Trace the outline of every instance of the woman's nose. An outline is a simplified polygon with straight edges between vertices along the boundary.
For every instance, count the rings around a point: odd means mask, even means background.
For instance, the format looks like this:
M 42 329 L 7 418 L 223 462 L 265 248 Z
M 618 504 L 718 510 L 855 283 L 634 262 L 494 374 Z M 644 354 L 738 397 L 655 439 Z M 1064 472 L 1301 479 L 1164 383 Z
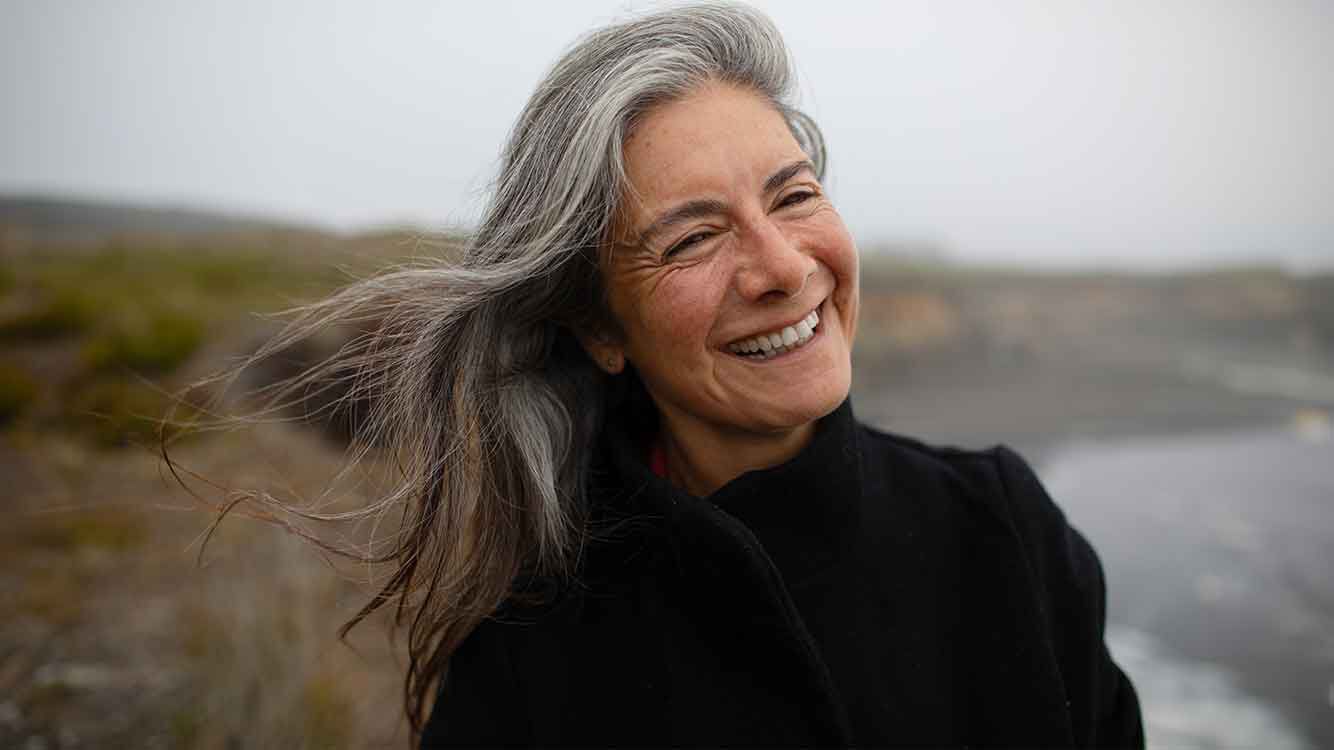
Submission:
M 797 296 L 816 269 L 816 261 L 788 236 L 770 218 L 756 222 L 744 236 L 735 281 L 738 292 L 747 300 L 760 301 L 770 297 L 781 298 Z

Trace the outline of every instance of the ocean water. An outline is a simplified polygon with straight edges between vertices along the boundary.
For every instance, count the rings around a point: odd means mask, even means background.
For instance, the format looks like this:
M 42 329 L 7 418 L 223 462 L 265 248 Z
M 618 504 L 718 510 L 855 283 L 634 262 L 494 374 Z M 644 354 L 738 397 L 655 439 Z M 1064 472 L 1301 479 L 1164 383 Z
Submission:
M 1151 634 L 1126 626 L 1110 625 L 1105 638 L 1115 660 L 1132 679 L 1140 699 L 1148 747 L 1153 748 L 1180 748 L 1184 750 L 1207 750 L 1217 748 L 1265 748 L 1269 750 L 1305 750 L 1313 747 L 1287 717 L 1264 699 L 1245 691 L 1231 670 L 1213 663 L 1182 658 Z
M 1049 452 L 1039 472 L 1048 490 L 1099 552 L 1108 580 L 1109 648 L 1139 689 L 1151 748 L 1334 748 L 1334 442 L 1328 413 L 1310 409 L 1295 413 L 1287 424 L 1227 433 L 1073 442 Z

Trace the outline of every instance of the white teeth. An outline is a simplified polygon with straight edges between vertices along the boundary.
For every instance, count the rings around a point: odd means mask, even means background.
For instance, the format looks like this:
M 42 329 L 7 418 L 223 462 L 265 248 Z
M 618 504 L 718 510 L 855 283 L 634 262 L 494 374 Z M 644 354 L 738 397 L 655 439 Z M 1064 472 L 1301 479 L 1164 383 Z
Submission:
M 753 359 L 770 359 L 794 349 L 810 340 L 813 336 L 820 320 L 818 310 L 813 310 L 799 322 L 769 334 L 761 334 L 755 337 L 729 344 L 728 349 L 733 353 Z

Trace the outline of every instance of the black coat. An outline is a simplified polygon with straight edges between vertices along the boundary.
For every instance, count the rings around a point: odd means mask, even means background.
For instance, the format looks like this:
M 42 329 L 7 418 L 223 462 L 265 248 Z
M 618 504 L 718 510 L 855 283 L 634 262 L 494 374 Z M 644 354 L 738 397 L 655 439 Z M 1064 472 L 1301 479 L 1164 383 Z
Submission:
M 1070 527 L 1023 460 L 1004 447 L 982 452 L 935 448 L 858 425 L 847 403 L 821 422 L 810 447 L 788 464 L 741 476 L 706 500 L 684 494 L 646 469 L 643 443 L 614 423 L 604 434 L 592 496 L 599 513 L 596 538 L 588 544 L 579 580 L 544 608 L 510 608 L 479 627 L 456 653 L 423 737 L 422 745 L 584 745 L 1017 746 L 1030 747 L 1143 746 L 1143 733 L 1135 691 L 1103 646 L 1104 580 L 1089 543 Z

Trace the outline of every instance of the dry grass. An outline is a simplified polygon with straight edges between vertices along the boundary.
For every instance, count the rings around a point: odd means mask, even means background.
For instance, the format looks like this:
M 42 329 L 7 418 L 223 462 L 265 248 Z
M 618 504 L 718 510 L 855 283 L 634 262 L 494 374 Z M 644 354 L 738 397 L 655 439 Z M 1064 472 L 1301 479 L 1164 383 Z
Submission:
M 244 238 L 229 244 L 114 244 L 65 252 L 57 249 L 6 258 L 0 289 L 0 464 L 7 524 L 0 525 L 0 597 L 10 605 L 0 624 L 0 746 L 257 748 L 404 747 L 409 739 L 401 708 L 401 659 L 389 645 L 387 623 L 375 618 L 354 632 L 348 644 L 337 641 L 337 628 L 370 597 L 374 571 L 331 568 L 309 543 L 239 514 L 222 524 L 199 559 L 200 537 L 216 516 L 166 475 L 153 447 L 173 389 L 236 356 L 266 327 L 253 312 L 281 309 L 329 288 L 346 275 L 335 267 L 364 250 L 356 245 L 318 252 L 327 238 L 303 238 L 299 247 L 263 245 Z M 342 449 L 314 430 L 294 426 L 260 425 L 244 434 L 212 434 L 177 443 L 175 456 L 201 476 L 230 486 L 281 488 L 290 497 L 326 498 L 324 487 L 340 466 Z M 361 502 L 357 487 L 339 502 Z
M 190 506 L 180 488 L 161 477 L 155 457 L 135 450 L 112 453 L 78 446 L 66 437 L 47 437 L 20 448 L 8 440 L 6 461 L 52 459 L 27 477 L 1 537 L 0 593 L 13 605 L 0 630 L 0 700 L 17 719 L 0 727 L 0 746 L 39 737 L 50 743 L 102 747 L 402 747 L 408 738 L 400 707 L 401 658 L 390 648 L 384 621 L 373 619 L 344 644 L 336 640 L 336 628 L 370 595 L 369 571 L 331 568 L 308 544 L 273 527 L 237 516 L 219 527 L 198 565 L 199 537 L 213 517 L 210 511 Z M 273 426 L 244 435 L 225 435 L 184 447 L 181 459 L 207 476 L 243 483 L 277 471 L 293 492 L 317 498 L 337 466 L 341 451 L 319 436 L 301 428 Z

